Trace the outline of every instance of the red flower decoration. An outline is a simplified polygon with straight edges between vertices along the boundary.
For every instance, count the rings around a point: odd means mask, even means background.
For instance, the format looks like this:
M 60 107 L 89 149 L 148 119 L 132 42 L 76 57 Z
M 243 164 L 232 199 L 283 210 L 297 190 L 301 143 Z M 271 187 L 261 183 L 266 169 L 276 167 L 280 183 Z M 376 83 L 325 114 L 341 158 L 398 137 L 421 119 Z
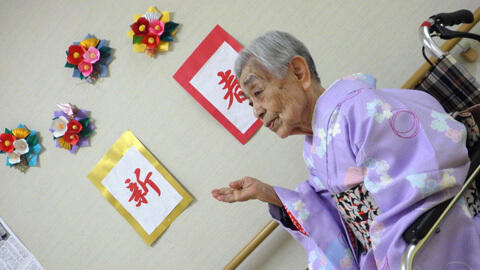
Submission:
M 79 136 L 74 132 L 72 131 L 67 131 L 63 137 L 62 137 L 64 141 L 69 143 L 73 145 L 75 145 L 77 144 L 79 140 Z
M 150 47 L 150 49 L 155 47 L 159 45 L 160 40 L 159 36 L 152 33 L 147 33 L 142 39 L 142 43 L 146 44 L 149 49 Z
M 82 129 L 82 124 L 75 120 L 71 120 L 67 125 L 67 132 L 65 133 L 65 137 L 68 132 L 75 133 L 79 133 Z M 67 141 L 66 138 L 65 141 Z M 78 137 L 77 140 L 78 142 Z
M 148 33 L 149 27 L 149 22 L 146 18 L 142 17 L 135 22 L 135 23 L 131 25 L 132 30 L 134 31 L 135 35 L 139 36 L 143 36 Z
M 83 46 L 77 45 L 71 45 L 68 51 L 67 62 L 76 66 L 81 62 L 84 60 L 83 55 L 85 54 L 86 50 Z
M 8 153 L 12 153 L 14 149 L 14 147 L 13 143 L 16 139 L 16 137 L 10 134 L 5 133 L 1 133 L 3 134 L 0 134 L 0 150 L 5 152 Z

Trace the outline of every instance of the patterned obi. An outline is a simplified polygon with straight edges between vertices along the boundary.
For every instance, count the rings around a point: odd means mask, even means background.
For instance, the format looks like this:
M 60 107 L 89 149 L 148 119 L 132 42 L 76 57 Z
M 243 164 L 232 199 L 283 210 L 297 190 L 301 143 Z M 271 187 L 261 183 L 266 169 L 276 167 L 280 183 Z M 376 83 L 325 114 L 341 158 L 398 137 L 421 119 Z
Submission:
M 363 183 L 362 183 L 345 191 L 331 195 L 344 221 L 355 237 L 363 246 L 367 250 L 371 249 L 372 245 L 369 232 L 370 226 L 376 216 L 380 214 L 378 206 L 374 200 L 369 194 L 369 191 L 365 188 Z M 355 245 L 356 241 L 351 241 Z

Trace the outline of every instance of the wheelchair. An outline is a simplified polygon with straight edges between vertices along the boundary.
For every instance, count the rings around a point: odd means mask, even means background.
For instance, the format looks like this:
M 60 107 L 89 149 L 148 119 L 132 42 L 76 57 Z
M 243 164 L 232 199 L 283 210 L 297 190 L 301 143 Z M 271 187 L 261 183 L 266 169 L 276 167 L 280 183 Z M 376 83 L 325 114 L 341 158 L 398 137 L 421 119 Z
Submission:
M 418 252 L 430 238 L 439 233 L 446 233 L 441 230 L 442 222 L 457 201 L 468 192 L 473 190 L 473 196 L 479 196 L 480 178 L 480 143 L 478 139 L 478 127 L 475 123 L 480 123 L 480 85 L 472 75 L 463 67 L 455 59 L 449 52 L 445 52 L 437 46 L 432 37 L 437 36 L 443 39 L 461 38 L 469 38 L 480 41 L 480 35 L 464 32 L 452 31 L 446 27 L 462 23 L 471 23 L 475 20 L 473 14 L 467 10 L 461 10 L 451 13 L 443 13 L 432 16 L 420 26 L 419 32 L 423 47 L 423 55 L 432 67 L 414 89 L 425 91 L 433 95 L 452 116 L 466 125 L 469 132 L 467 146 L 471 163 L 467 178 L 459 193 L 451 199 L 444 202 L 431 209 L 418 218 L 402 235 L 408 245 L 401 259 L 401 270 L 412 269 L 413 260 Z M 434 64 L 425 55 L 425 49 L 437 60 Z

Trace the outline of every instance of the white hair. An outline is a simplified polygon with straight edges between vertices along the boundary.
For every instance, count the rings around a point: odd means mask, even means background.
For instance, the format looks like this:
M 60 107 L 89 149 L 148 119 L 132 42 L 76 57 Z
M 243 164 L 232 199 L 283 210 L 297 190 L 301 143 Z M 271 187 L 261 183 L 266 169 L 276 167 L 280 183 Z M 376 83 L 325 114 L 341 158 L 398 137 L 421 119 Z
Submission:
M 280 79 L 285 77 L 288 69 L 288 65 L 293 57 L 298 55 L 306 59 L 309 69 L 312 77 L 320 83 L 320 79 L 317 73 L 314 62 L 308 50 L 303 43 L 290 34 L 285 32 L 275 31 L 269 31 L 262 36 L 258 37 L 240 52 L 235 62 L 234 68 L 237 78 L 240 78 L 243 69 L 247 61 L 252 58 L 258 63 L 262 65 L 268 72 Z

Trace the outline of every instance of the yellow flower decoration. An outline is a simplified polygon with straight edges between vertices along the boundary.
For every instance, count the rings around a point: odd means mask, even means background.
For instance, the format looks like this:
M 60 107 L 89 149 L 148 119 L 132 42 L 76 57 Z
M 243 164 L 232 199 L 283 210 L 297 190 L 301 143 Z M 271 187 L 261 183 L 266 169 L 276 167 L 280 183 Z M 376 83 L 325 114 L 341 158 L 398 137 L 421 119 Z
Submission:
M 57 141 L 61 147 L 67 149 L 67 150 L 71 150 L 72 146 L 70 143 L 63 140 L 63 137 L 61 137 L 57 139 Z
M 95 38 L 88 38 L 84 40 L 78 44 L 86 48 L 87 49 L 91 47 L 93 47 L 95 48 L 98 44 L 100 40 L 99 40 Z
M 13 130 L 12 129 L 12 134 L 18 139 L 23 139 L 30 135 L 30 131 L 28 129 L 22 128 L 17 128 Z

